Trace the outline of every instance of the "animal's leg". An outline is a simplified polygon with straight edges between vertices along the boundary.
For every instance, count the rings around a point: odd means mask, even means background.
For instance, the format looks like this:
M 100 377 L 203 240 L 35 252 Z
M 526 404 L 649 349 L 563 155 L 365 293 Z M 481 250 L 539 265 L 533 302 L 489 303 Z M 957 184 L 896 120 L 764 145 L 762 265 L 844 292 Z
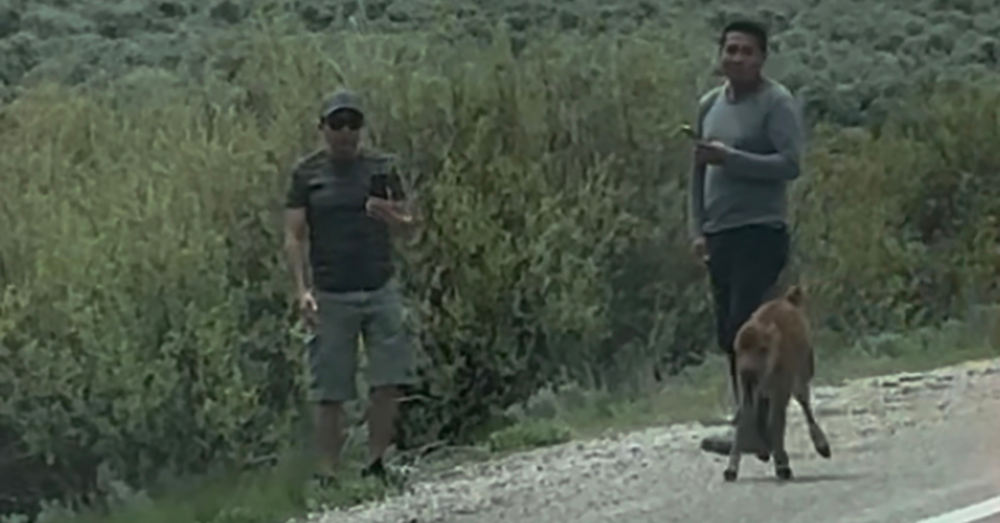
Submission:
M 784 392 L 772 398 L 772 403 L 770 407 L 770 429 L 772 448 L 772 454 L 774 458 L 775 473 L 781 480 L 787 480 L 792 478 L 792 472 L 789 463 L 789 458 L 785 448 L 785 437 L 787 408 L 790 394 Z
M 728 465 L 724 472 L 724 480 L 731 483 L 737 479 L 741 460 L 741 450 L 745 434 L 739 430 L 740 418 L 746 411 L 746 402 L 741 402 L 736 413 L 736 420 L 737 430 L 735 431 L 734 442 L 730 448 Z
M 806 418 L 809 430 L 810 437 L 816 451 L 821 456 L 828 459 L 832 456 L 830 445 L 824 432 L 816 420 L 813 412 L 811 408 L 810 393 L 810 386 L 807 382 L 799 386 L 795 394 L 795 398 L 801 407 Z
M 745 429 L 746 425 L 744 416 L 750 416 L 754 411 L 754 400 L 756 384 L 756 377 L 751 373 L 736 373 L 737 391 L 736 429 L 733 442 L 729 450 L 729 461 L 723 477 L 728 483 L 737 480 L 742 455 L 742 451 L 746 444 L 747 433 Z
M 769 412 L 771 402 L 769 398 L 763 396 L 758 399 L 756 411 L 756 418 L 755 423 L 759 438 L 764 445 L 766 450 L 761 450 L 756 453 L 756 457 L 763 462 L 767 463 L 770 459 L 772 447 L 771 437 L 769 429 Z

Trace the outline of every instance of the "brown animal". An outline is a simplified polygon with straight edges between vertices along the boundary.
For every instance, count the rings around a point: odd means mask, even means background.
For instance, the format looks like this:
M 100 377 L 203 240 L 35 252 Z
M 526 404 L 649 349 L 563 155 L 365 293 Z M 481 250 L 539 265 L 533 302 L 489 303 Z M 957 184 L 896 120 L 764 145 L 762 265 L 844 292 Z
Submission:
M 802 408 L 808 424 L 810 437 L 817 453 L 825 458 L 831 458 L 831 450 L 824 432 L 815 420 L 810 404 L 810 383 L 814 375 L 815 363 L 808 321 L 803 309 L 804 293 L 800 287 L 792 286 L 783 296 L 763 303 L 738 331 L 734 345 L 740 401 L 738 416 L 751 415 L 756 418 L 753 423 L 739 423 L 744 427 L 756 428 L 758 436 L 767 449 L 757 452 L 759 458 L 766 461 L 768 452 L 773 456 L 776 476 L 784 481 L 792 478 L 792 472 L 784 445 L 787 407 L 792 395 Z M 747 440 L 755 434 L 747 434 L 747 430 L 737 430 L 736 439 L 730 453 L 728 466 L 724 475 L 725 481 L 736 481 L 742 453 L 748 450 Z

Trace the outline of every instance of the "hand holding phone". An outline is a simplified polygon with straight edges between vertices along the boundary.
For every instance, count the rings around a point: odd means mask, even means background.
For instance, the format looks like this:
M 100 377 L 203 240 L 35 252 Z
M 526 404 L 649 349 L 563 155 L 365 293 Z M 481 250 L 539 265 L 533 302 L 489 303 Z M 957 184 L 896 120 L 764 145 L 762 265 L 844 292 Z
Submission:
M 378 218 L 391 223 L 398 223 L 407 224 L 413 221 L 413 217 L 407 210 L 405 204 L 399 201 L 395 201 L 398 195 L 394 194 L 390 187 L 388 174 L 374 174 L 370 179 L 369 197 L 365 207 L 368 214 L 374 218 Z
M 388 188 L 388 175 L 383 173 L 372 175 L 370 182 L 369 192 L 369 196 L 377 198 L 389 199 Z

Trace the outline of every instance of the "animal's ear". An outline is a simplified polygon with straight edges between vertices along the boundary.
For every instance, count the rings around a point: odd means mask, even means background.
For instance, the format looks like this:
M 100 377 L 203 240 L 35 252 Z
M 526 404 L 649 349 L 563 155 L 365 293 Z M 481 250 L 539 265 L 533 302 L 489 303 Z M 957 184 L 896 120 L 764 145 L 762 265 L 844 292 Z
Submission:
M 793 285 L 787 289 L 784 296 L 787 301 L 793 305 L 800 307 L 804 306 L 805 298 L 805 291 L 802 285 Z

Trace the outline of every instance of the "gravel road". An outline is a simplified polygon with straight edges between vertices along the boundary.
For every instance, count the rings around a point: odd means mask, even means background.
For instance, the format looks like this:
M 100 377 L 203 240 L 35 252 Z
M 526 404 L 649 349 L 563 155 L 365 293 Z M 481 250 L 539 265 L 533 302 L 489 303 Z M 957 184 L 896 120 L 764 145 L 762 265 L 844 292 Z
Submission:
M 690 424 L 650 429 L 613 438 L 567 444 L 458 468 L 447 474 L 413 486 L 406 494 L 383 502 L 312 516 L 311 521 L 322 523 L 396 523 L 603 522 L 652 523 L 706 521 L 712 522 L 911 523 L 1000 495 L 1000 363 L 999 359 L 968 363 L 924 373 L 904 374 L 852 381 L 839 388 L 818 388 L 813 395 L 819 421 L 828 434 L 834 457 L 826 461 L 813 453 L 803 416 L 796 405 L 790 406 L 787 445 L 796 479 L 783 485 L 774 480 L 771 464 L 762 464 L 750 455 L 744 458 L 739 481 L 730 485 L 722 481 L 725 458 L 700 452 L 697 444 L 703 436 L 719 429 Z

